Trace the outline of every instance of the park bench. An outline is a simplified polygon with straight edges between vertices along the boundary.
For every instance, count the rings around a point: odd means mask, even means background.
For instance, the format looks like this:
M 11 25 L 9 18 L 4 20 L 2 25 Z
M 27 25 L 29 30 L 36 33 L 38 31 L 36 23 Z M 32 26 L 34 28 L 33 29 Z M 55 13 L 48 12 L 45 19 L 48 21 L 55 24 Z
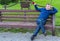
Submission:
M 33 29 L 36 28 L 37 24 L 36 24 L 36 20 L 39 14 L 39 12 L 35 10 L 0 10 L 0 27 L 4 27 L 4 28 L 12 28 L 13 27 L 13 28 L 29 28 L 29 29 Z M 55 18 L 54 18 L 55 16 L 54 15 L 50 15 L 49 18 L 47 20 L 46 24 L 45 24 L 46 30 L 50 30 L 52 32 L 52 35 L 55 35 Z M 16 12 L 17 14 L 11 14 L 12 13 Z M 32 14 L 28 14 L 28 13 L 32 13 Z M 18 14 L 18 13 L 21 13 L 21 14 Z M 7 15 L 7 14 L 9 14 Z M 10 14 L 9 13 L 10 13 Z M 5 14 L 5 15 L 4 15 Z M 17 19 L 18 18 L 18 19 Z

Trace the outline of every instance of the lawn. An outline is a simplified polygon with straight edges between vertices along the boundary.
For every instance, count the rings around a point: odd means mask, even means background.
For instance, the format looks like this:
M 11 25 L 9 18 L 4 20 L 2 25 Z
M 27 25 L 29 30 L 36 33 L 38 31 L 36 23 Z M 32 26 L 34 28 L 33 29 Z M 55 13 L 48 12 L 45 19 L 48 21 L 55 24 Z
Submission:
M 23 33 L 30 32 L 30 33 L 34 32 L 35 29 L 29 29 L 17 28 L 9 28 L 11 29 L 5 28 L 0 28 L 0 33 L 3 32 L 10 32 L 17 33 L 22 32 Z M 60 38 L 60 32 L 59 34 L 60 30 L 59 28 L 56 28 L 55 31 L 56 36 L 59 36 Z M 51 35 L 51 31 L 49 31 L 51 30 L 47 31 L 47 35 Z M 42 31 L 40 31 L 39 34 L 42 34 Z

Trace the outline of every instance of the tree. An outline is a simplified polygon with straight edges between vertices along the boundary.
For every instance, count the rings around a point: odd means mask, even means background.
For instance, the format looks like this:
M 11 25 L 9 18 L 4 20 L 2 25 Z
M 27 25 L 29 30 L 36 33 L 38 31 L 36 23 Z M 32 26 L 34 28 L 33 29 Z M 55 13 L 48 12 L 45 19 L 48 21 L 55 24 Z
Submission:
M 12 1 L 10 0 L 0 0 L 0 4 L 5 5 L 6 4 L 7 5 Z
M 11 2 L 16 3 L 18 3 L 19 0 L 11 0 Z
M 7 4 L 8 6 L 11 1 L 12 0 L 0 0 L 0 4 L 4 6 L 5 10 L 6 10 Z
M 4 6 L 4 7 L 6 11 L 7 5 L 9 5 L 11 3 L 18 3 L 18 0 L 0 0 L 0 4 Z

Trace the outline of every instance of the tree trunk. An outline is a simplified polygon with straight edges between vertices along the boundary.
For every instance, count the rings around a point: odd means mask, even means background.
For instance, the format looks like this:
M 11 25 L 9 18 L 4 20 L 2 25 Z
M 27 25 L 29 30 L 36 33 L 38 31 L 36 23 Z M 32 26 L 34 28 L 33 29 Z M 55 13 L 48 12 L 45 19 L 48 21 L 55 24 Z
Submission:
M 4 7 L 5 11 L 7 9 L 7 5 L 5 3 Z

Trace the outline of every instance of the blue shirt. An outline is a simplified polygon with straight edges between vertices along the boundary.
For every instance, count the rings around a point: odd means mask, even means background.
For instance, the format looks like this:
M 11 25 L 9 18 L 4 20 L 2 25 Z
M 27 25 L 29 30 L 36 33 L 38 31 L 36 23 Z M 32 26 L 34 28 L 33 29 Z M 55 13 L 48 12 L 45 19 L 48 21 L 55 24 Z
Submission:
M 52 10 L 46 10 L 46 8 L 38 8 L 36 4 L 35 6 L 35 9 L 40 12 L 40 14 L 38 18 L 39 19 L 47 19 L 48 18 L 50 14 L 54 14 L 57 13 L 57 9 L 53 7 Z

